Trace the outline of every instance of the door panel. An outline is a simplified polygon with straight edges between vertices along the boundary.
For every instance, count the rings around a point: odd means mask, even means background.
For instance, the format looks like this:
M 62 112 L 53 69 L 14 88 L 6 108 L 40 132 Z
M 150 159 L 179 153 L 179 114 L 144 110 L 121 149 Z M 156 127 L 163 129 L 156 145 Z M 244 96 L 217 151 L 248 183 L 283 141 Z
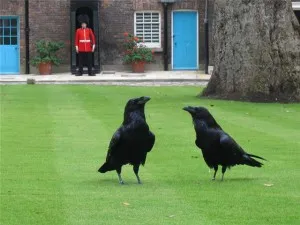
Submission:
M 198 31 L 197 24 L 197 12 L 181 11 L 175 12 L 173 14 L 173 69 L 178 69 L 187 70 L 198 69 L 198 46 L 197 29 Z
M 19 72 L 19 22 L 17 17 L 0 17 L 0 74 L 18 74 Z

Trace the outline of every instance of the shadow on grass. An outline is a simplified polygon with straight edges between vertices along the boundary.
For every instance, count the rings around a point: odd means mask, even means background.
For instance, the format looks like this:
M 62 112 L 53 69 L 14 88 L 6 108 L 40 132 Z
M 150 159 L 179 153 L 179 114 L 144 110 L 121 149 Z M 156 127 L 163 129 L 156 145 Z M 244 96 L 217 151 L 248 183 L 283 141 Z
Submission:
M 82 181 L 86 184 L 96 187 L 112 187 L 121 186 L 119 187 L 126 186 L 143 186 L 147 184 L 149 184 L 149 182 L 143 182 L 142 184 L 138 184 L 138 182 L 134 180 L 125 180 L 124 178 L 124 184 L 120 184 L 117 177 L 115 178 L 117 179 L 111 178 L 98 177 L 97 179 L 89 180 Z
M 228 177 L 227 179 L 225 176 L 223 181 L 222 181 L 220 177 L 220 179 L 213 180 L 215 181 L 211 180 L 211 182 L 225 182 L 227 183 L 228 182 L 251 182 L 256 180 L 260 180 L 262 178 L 260 177 L 238 177 L 232 178 Z

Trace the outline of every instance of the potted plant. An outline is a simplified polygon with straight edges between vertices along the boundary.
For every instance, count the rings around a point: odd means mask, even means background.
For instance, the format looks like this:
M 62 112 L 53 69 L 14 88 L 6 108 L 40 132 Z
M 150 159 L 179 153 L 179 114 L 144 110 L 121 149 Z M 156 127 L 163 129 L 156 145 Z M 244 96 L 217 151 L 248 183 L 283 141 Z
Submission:
M 123 59 L 124 63 L 131 64 L 132 66 L 132 71 L 135 73 L 143 73 L 145 70 L 145 63 L 149 63 L 153 61 L 153 51 L 142 43 L 139 38 L 133 35 L 126 32 L 124 34 L 125 41 L 124 42 L 124 55 Z
M 37 55 L 31 60 L 31 64 L 35 66 L 39 69 L 39 73 L 42 75 L 48 75 L 52 73 L 52 65 L 58 66 L 61 62 L 61 59 L 57 56 L 57 52 L 61 49 L 65 47 L 63 42 L 55 42 L 51 41 L 41 40 L 35 43 Z

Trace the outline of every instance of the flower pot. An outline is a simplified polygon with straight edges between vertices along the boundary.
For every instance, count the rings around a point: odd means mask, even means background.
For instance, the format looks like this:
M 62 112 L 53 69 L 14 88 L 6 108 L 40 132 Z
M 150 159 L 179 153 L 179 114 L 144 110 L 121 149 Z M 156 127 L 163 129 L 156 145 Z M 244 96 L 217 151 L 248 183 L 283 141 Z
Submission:
M 50 75 L 52 72 L 52 65 L 49 61 L 49 63 L 40 63 L 39 66 L 38 65 L 40 75 Z
M 145 71 L 145 62 L 141 61 L 139 62 L 133 62 L 132 65 L 132 72 L 137 73 L 144 73 Z

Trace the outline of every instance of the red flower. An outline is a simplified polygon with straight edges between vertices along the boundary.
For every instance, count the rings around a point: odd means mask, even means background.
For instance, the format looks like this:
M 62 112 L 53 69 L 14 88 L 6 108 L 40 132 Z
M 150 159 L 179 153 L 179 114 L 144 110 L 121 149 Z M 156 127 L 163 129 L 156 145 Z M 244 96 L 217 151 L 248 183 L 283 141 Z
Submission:
M 130 34 L 128 32 L 124 32 L 124 36 L 126 37 Z
M 136 41 L 139 41 L 139 38 L 138 37 L 134 37 L 135 42 Z

